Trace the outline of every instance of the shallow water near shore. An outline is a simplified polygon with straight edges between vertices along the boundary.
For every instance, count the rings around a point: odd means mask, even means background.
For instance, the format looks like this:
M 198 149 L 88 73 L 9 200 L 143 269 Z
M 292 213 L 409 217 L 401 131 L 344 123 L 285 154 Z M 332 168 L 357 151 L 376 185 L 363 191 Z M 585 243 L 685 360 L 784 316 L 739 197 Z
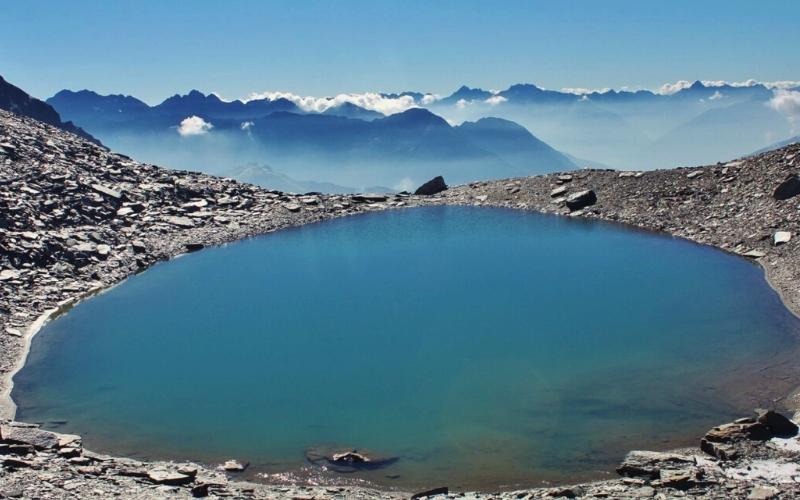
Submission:
M 44 422 L 51 429 L 82 434 L 88 448 L 136 457 L 196 459 L 216 463 L 232 457 L 252 464 L 250 473 L 287 473 L 288 480 L 357 480 L 409 489 L 447 484 L 454 488 L 495 489 L 603 477 L 630 448 L 669 448 L 693 443 L 710 426 L 742 415 L 790 389 L 788 360 L 796 358 L 798 320 L 786 310 L 755 265 L 705 246 L 613 225 L 509 210 L 469 207 L 434 207 L 371 214 L 310 225 L 192 254 L 152 269 L 82 304 L 50 323 L 34 338 L 28 362 L 14 379 L 19 420 Z M 305 450 L 320 447 L 361 449 L 400 459 L 384 469 L 337 476 L 308 465 Z

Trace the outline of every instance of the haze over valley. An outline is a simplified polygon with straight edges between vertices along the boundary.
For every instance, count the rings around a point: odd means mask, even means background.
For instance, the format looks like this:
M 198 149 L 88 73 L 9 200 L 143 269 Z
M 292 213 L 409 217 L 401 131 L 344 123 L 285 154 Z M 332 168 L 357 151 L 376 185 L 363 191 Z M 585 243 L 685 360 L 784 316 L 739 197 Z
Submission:
M 584 167 L 649 169 L 714 162 L 721 158 L 734 158 L 763 149 L 794 135 L 800 100 L 799 82 L 693 82 L 670 83 L 655 91 L 565 89 L 560 91 L 546 90 L 531 84 L 517 84 L 499 92 L 463 86 L 446 97 L 424 92 L 348 94 L 319 98 L 283 92 L 254 93 L 242 100 L 230 100 L 196 90 L 174 95 L 153 107 L 132 96 L 98 94 L 89 90 L 63 90 L 46 100 L 59 114 L 102 140 L 105 144 L 140 160 L 231 177 L 269 187 L 319 191 L 407 190 L 438 174 L 452 182 L 459 183 L 496 178 L 525 176 Z

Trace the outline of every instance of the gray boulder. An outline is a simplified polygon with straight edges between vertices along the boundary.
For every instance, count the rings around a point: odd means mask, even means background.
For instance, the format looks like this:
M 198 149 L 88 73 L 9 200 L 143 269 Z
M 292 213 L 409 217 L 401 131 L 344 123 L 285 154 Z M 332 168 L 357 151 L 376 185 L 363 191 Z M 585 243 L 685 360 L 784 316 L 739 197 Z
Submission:
M 566 200 L 566 205 L 570 211 L 575 211 L 593 205 L 597 202 L 597 196 L 593 190 L 583 190 L 569 195 Z

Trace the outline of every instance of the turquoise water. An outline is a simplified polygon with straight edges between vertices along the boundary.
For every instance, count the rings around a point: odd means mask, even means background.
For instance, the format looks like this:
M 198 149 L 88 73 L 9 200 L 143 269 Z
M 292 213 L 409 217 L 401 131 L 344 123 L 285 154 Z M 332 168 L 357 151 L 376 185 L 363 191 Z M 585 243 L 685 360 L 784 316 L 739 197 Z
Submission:
M 250 474 L 279 473 L 287 480 L 359 480 L 406 488 L 433 486 L 491 489 L 604 476 L 631 447 L 663 448 L 691 443 L 712 425 L 748 412 L 759 399 L 783 388 L 771 367 L 796 354 L 797 321 L 783 307 L 755 265 L 704 246 L 617 226 L 500 209 L 440 207 L 372 214 L 319 223 L 189 255 L 155 267 L 82 304 L 45 326 L 34 339 L 29 361 L 15 379 L 14 399 L 20 404 L 17 418 L 84 435 L 87 447 L 137 457 L 195 458 L 215 463 L 232 457 L 252 463 Z M 342 475 L 322 471 L 305 461 L 306 449 L 341 446 L 400 457 L 386 469 Z

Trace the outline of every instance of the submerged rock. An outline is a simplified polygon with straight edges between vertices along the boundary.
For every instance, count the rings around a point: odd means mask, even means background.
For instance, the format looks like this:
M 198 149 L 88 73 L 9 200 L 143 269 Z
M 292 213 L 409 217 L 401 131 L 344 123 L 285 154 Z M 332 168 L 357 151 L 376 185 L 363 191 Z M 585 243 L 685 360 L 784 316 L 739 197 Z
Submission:
M 374 455 L 354 449 L 332 452 L 327 452 L 316 449 L 311 449 L 306 452 L 306 457 L 309 462 L 316 465 L 326 465 L 332 470 L 342 473 L 354 472 L 358 470 L 370 470 L 379 469 L 390 465 L 396 462 L 400 458 L 392 456 L 387 457 Z
M 437 176 L 423 184 L 415 191 L 414 195 L 433 195 L 449 189 L 445 182 L 443 176 Z
M 236 460 L 228 460 L 222 465 L 222 469 L 228 472 L 242 472 L 247 468 L 248 464 L 244 464 Z

